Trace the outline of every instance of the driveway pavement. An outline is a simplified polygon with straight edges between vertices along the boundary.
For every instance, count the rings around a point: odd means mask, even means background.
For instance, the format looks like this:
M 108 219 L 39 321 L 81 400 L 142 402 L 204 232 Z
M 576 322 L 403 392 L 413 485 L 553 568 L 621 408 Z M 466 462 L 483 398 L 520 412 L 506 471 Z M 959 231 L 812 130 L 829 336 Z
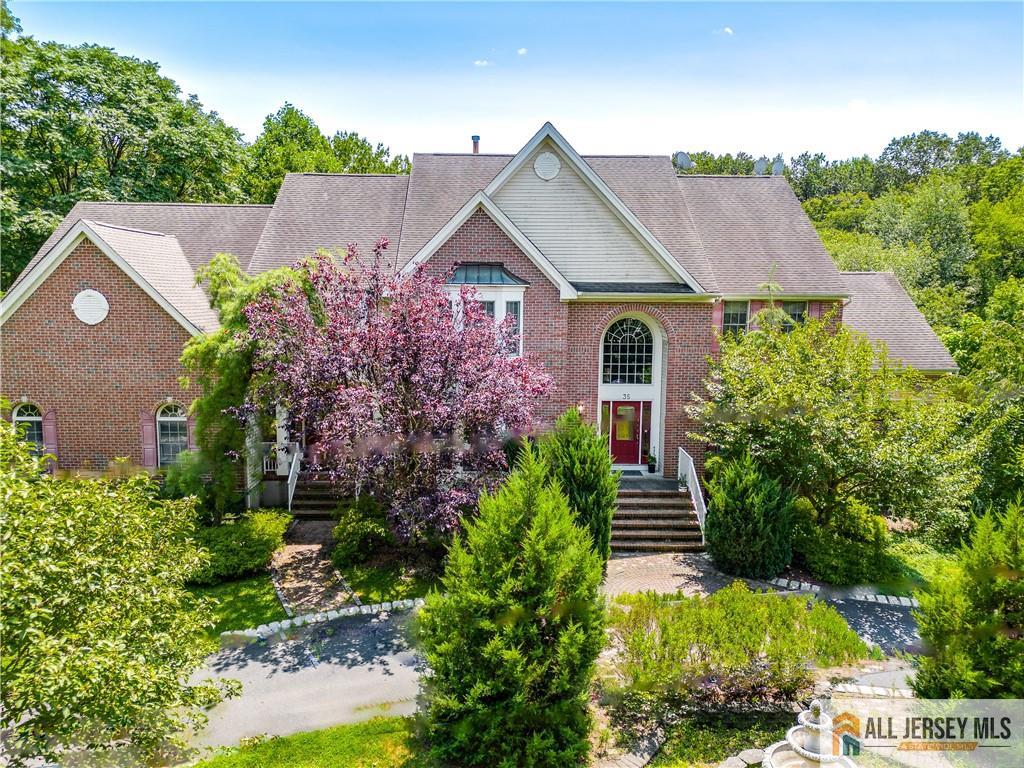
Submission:
M 381 714 L 405 715 L 415 713 L 418 690 L 418 660 L 407 638 L 409 614 L 397 614 L 387 619 L 374 616 L 349 617 L 301 628 L 292 638 L 275 642 L 256 642 L 241 648 L 223 649 L 209 659 L 204 673 L 242 681 L 242 695 L 216 706 L 209 714 L 209 725 L 195 740 L 196 747 L 236 745 L 240 739 L 261 735 L 284 735 L 368 719 Z

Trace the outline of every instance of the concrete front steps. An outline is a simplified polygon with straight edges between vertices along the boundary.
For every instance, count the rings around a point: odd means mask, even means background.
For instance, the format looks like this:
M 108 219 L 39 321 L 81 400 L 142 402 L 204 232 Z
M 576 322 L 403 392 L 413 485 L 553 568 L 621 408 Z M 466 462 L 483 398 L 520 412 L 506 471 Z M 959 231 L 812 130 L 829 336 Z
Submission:
M 296 518 L 325 520 L 333 518 L 341 496 L 331 481 L 299 476 L 292 502 L 292 513 Z
M 653 489 L 631 488 L 624 482 L 618 494 L 616 511 L 613 516 L 611 538 L 612 551 L 618 553 L 702 552 L 704 548 L 700 528 L 690 495 L 673 488 Z

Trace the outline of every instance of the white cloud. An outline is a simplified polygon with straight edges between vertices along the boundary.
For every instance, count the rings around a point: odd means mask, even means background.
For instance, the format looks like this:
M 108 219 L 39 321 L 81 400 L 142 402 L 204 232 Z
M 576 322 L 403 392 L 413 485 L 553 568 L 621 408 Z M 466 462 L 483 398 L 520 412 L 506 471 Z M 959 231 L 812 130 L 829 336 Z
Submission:
M 734 36 L 734 31 L 730 26 L 725 26 L 720 30 L 722 34 L 729 36 Z
M 519 47 L 516 52 L 519 56 L 523 56 L 527 55 L 528 51 L 528 49 L 524 47 Z
M 473 62 L 474 67 L 486 67 L 491 66 L 492 62 L 486 59 L 478 59 Z

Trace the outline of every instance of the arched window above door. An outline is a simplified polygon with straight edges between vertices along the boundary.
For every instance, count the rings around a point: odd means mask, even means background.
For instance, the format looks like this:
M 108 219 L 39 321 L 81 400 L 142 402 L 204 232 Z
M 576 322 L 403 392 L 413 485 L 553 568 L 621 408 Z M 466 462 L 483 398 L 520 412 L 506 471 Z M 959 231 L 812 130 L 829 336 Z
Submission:
M 633 384 L 651 384 L 653 375 L 654 338 L 650 329 L 640 318 L 626 317 L 613 322 L 605 334 L 602 349 L 602 383 Z

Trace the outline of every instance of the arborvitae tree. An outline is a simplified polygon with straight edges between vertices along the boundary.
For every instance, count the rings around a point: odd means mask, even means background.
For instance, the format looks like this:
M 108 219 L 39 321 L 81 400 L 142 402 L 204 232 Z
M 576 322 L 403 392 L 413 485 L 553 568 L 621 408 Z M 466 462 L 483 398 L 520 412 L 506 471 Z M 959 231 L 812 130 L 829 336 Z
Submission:
M 925 698 L 1024 698 L 1024 642 L 1021 635 L 1024 621 L 1024 499 L 1019 497 L 1000 515 L 987 514 L 977 521 L 971 540 L 959 553 L 957 567 L 942 575 L 924 593 L 919 593 L 920 607 L 915 613 L 922 638 L 929 650 L 921 659 L 918 672 L 912 684 L 918 696 Z
M 791 562 L 793 525 L 791 498 L 778 481 L 765 475 L 747 453 L 738 459 L 726 462 L 709 485 L 710 502 L 705 528 L 706 548 L 717 566 L 727 573 L 750 578 L 765 578 L 775 576 Z
M 426 731 L 432 755 L 442 764 L 498 767 L 582 765 L 587 754 L 590 720 L 585 702 L 594 664 L 603 643 L 603 611 L 598 592 L 601 579 L 601 560 L 592 548 L 589 533 L 575 525 L 566 498 L 546 477 L 546 469 L 533 447 L 526 447 L 508 481 L 492 495 L 481 495 L 478 516 L 465 523 L 465 536 L 454 540 L 440 590 L 432 592 L 420 617 L 422 647 L 430 670 L 425 683 Z
M 593 539 L 595 549 L 606 562 L 610 556 L 611 523 L 618 491 L 618 474 L 613 472 L 607 441 L 590 425 L 584 422 L 577 409 L 571 408 L 558 418 L 554 431 L 541 442 L 541 452 L 551 475 L 561 486 L 576 517 L 577 524 L 588 529 Z

